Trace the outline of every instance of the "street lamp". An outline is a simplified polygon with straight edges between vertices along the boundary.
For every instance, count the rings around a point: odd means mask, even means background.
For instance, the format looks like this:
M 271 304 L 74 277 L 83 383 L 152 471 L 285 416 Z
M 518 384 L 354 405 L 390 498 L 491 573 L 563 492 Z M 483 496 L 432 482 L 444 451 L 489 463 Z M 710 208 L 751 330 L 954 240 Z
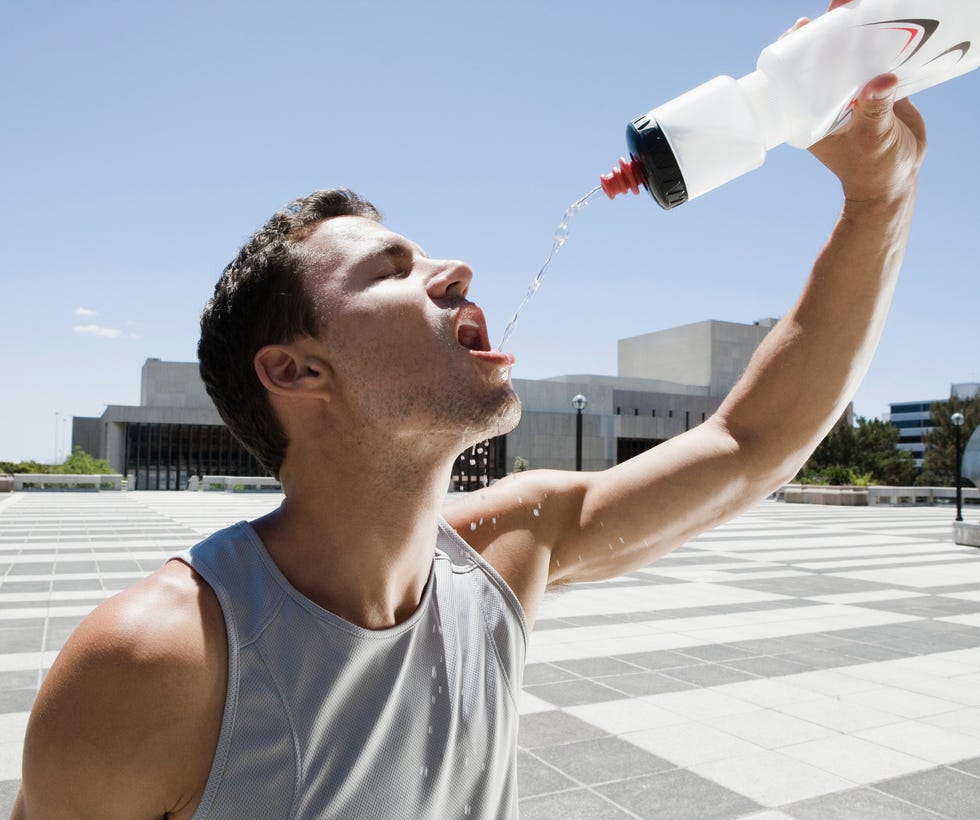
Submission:
M 962 479 L 961 481 L 962 465 L 961 428 L 965 421 L 963 413 L 957 412 L 951 415 L 951 421 L 954 426 L 955 432 L 955 462 L 956 496 L 957 513 L 955 521 L 959 522 L 963 522 L 962 513 Z
M 582 414 L 588 403 L 588 401 L 585 396 L 581 394 L 576 394 L 572 400 L 572 407 L 577 411 L 576 428 L 576 471 L 582 471 L 582 449 L 583 427 Z

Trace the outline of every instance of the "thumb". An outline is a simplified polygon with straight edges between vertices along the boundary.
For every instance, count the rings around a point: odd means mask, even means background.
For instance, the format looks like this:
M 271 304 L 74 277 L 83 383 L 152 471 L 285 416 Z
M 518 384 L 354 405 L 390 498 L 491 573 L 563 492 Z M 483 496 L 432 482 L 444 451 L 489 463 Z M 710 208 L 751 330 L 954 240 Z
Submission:
M 858 96 L 853 114 L 856 126 L 866 128 L 875 134 L 882 134 L 889 128 L 898 85 L 898 78 L 893 74 L 885 74 L 877 77 L 870 81 L 862 90 Z

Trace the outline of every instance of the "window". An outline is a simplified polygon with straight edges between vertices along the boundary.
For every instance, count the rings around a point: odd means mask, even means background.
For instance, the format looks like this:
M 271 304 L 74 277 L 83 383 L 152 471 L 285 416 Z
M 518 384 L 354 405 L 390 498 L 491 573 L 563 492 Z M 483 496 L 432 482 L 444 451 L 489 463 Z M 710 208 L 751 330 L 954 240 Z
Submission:
M 617 465 L 662 443 L 665 439 L 627 438 L 617 438 Z
M 262 476 L 269 474 L 223 425 L 193 425 L 132 422 L 126 425 L 125 471 L 135 477 L 135 485 L 129 489 L 150 490 L 184 490 L 191 476 L 213 475 Z
M 504 477 L 507 473 L 506 454 L 506 436 L 500 435 L 466 450 L 458 456 L 454 465 L 451 480 L 452 489 L 458 492 L 467 492 L 479 489 L 488 485 L 490 481 Z

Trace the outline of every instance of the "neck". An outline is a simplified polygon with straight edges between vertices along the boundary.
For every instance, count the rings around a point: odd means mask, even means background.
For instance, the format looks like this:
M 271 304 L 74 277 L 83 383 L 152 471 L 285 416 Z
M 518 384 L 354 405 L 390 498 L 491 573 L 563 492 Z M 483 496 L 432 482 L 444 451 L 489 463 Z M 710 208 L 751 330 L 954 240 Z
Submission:
M 411 453 L 405 448 L 394 448 L 390 440 L 375 449 L 349 440 L 327 447 L 309 446 L 289 459 L 282 472 L 282 483 L 287 497 L 279 509 L 253 523 L 274 561 L 292 584 L 314 602 L 337 615 L 366 628 L 381 629 L 401 623 L 416 610 L 431 572 L 438 517 L 448 486 L 453 457 L 435 458 L 423 452 Z

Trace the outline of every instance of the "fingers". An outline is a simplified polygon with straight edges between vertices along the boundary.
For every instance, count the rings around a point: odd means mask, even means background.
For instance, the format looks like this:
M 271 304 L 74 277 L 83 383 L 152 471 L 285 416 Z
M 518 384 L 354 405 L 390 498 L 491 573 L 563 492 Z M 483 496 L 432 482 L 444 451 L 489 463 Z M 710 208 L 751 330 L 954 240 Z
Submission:
M 897 77 L 893 74 L 886 74 L 873 78 L 860 92 L 852 115 L 853 119 L 853 125 L 871 129 L 873 133 L 878 134 L 883 133 L 891 127 L 891 118 L 898 81 Z
M 927 129 L 923 118 L 921 114 L 911 101 L 907 99 L 903 99 L 896 103 L 894 107 L 895 115 L 907 126 L 914 136 L 922 151 L 924 152 L 927 145 Z
M 778 38 L 780 40 L 782 39 L 806 25 L 810 22 L 810 18 L 802 17 L 797 20 L 795 24 Z

